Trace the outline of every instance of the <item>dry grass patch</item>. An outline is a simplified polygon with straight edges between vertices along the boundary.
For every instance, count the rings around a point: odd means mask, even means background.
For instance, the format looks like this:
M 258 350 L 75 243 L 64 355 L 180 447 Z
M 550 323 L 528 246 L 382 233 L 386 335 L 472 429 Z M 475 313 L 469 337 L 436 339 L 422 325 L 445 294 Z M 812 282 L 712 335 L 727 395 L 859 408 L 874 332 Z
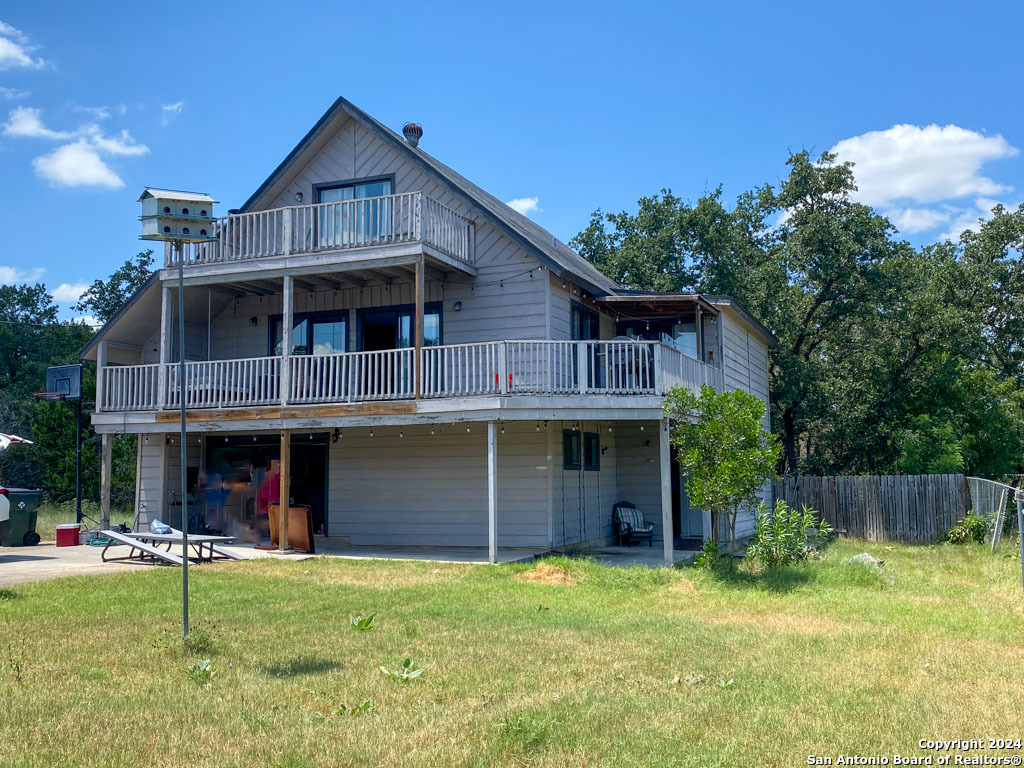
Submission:
M 549 585 L 572 586 L 578 583 L 579 577 L 565 567 L 545 562 L 540 562 L 532 569 L 518 573 L 513 577 L 518 580 Z
M 732 626 L 753 627 L 803 636 L 834 636 L 839 633 L 864 629 L 871 625 L 844 622 L 817 614 L 800 614 L 785 612 L 766 612 L 734 609 L 721 613 L 705 613 L 695 614 L 692 618 L 716 626 Z

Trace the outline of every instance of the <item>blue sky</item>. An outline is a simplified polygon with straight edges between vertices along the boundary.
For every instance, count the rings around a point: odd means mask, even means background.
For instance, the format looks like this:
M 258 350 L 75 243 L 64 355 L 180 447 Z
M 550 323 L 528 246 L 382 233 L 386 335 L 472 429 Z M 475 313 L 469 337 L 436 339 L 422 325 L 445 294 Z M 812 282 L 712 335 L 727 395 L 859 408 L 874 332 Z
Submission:
M 621 210 L 666 186 L 688 200 L 721 183 L 728 197 L 784 175 L 788 150 L 834 148 L 856 163 L 862 198 L 888 213 L 912 242 L 927 242 L 969 226 L 995 201 L 1013 205 L 1024 199 L 1019 40 L 1024 7 L 1004 2 L 978 7 L 963 3 L 513 3 L 309 3 L 183 4 L 204 9 L 201 17 L 175 11 L 182 3 L 5 3 L 0 14 L 0 282 L 42 279 L 60 301 L 64 317 L 83 284 L 106 275 L 139 250 L 137 194 L 147 185 L 206 191 L 221 201 L 221 213 L 245 200 L 339 94 L 396 129 L 410 119 L 424 124 L 423 148 L 504 200 L 525 199 L 529 215 L 565 241 L 585 226 L 593 209 Z

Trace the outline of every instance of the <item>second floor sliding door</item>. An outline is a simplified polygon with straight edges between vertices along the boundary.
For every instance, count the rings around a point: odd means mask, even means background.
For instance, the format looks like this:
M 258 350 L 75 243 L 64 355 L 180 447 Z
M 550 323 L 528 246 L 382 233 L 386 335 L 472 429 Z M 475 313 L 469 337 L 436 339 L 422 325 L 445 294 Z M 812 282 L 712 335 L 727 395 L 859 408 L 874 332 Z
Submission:
M 389 196 L 393 192 L 391 179 L 378 179 L 365 181 L 317 187 L 318 214 L 318 246 L 323 247 L 355 247 L 390 241 L 393 231 L 392 217 L 393 201 Z

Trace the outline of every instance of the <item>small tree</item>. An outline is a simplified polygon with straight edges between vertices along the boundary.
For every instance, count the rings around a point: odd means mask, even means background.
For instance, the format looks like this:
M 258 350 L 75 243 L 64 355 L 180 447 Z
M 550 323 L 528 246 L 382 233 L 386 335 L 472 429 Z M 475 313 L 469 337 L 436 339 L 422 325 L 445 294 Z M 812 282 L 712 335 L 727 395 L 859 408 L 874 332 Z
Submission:
M 757 492 L 774 473 L 779 451 L 775 439 L 761 426 L 765 405 L 753 395 L 740 391 L 718 393 L 713 387 L 702 386 L 699 397 L 687 389 L 676 387 L 669 392 L 664 405 L 665 413 L 674 421 L 670 440 L 676 448 L 680 465 L 689 475 L 686 488 L 691 503 L 712 513 L 712 540 L 718 544 L 721 515 L 727 515 L 730 533 L 729 552 L 734 554 L 738 513 L 744 505 L 753 510 Z

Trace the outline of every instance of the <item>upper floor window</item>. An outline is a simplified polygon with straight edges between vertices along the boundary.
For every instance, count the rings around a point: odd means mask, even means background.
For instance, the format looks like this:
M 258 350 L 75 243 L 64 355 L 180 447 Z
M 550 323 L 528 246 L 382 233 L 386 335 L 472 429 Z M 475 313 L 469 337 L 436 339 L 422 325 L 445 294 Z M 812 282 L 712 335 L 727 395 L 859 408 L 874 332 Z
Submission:
M 291 354 L 298 355 L 312 354 L 325 355 L 346 352 L 348 345 L 348 311 L 330 311 L 326 312 L 294 314 L 293 319 L 292 344 Z M 281 315 L 270 317 L 271 339 L 271 355 L 282 355 L 283 319 Z
M 392 233 L 393 200 L 387 196 L 393 194 L 393 182 L 389 177 L 334 184 L 317 185 L 316 190 L 316 202 L 320 204 L 317 215 L 319 226 L 317 234 L 319 245 L 325 247 L 370 244 L 386 240 Z
M 600 338 L 599 313 L 574 301 L 571 306 L 571 340 L 596 340 Z

